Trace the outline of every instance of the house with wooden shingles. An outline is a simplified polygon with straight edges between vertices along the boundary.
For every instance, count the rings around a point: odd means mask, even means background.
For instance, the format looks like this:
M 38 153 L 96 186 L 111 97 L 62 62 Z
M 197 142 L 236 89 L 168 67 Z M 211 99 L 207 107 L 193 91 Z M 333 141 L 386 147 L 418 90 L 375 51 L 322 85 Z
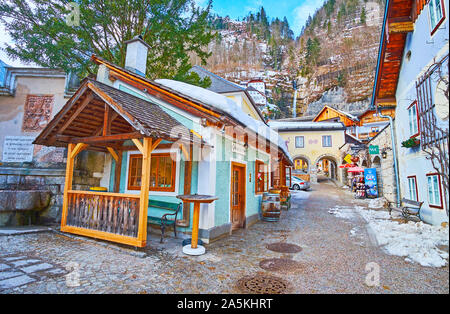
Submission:
M 360 112 L 350 113 L 334 108 L 331 106 L 326 105 L 322 109 L 312 120 L 314 122 L 341 122 L 347 127 L 346 133 L 358 139 L 358 141 L 367 142 L 378 134 L 382 129 L 388 125 L 389 121 L 386 117 L 380 117 L 374 108 L 369 108 Z M 395 107 L 386 107 L 382 109 L 382 115 L 394 117 L 395 115 Z
M 448 221 L 449 173 L 448 159 L 449 153 L 449 101 L 448 97 L 449 41 L 449 0 L 417 0 L 411 1 L 387 0 L 373 94 L 372 104 L 380 112 L 387 107 L 395 107 L 395 120 L 390 123 L 389 134 L 393 139 L 392 147 L 387 148 L 393 153 L 397 195 L 397 206 L 404 205 L 405 200 L 421 203 L 420 218 L 428 223 L 437 224 Z
M 292 163 L 284 141 L 263 122 L 256 120 L 247 114 L 230 98 L 203 88 L 172 80 L 150 80 L 145 77 L 148 46 L 141 38 L 137 37 L 127 42 L 126 62 L 123 68 L 95 56 L 91 59 L 99 66 L 96 79 L 86 78 L 78 90 L 37 138 L 35 142 L 40 145 L 68 147 L 65 190 L 61 227 L 61 231 L 142 247 L 146 245 L 148 223 L 178 208 L 180 201 L 176 196 L 193 194 L 210 195 L 218 198 L 214 203 L 201 205 L 199 221 L 199 236 L 205 243 L 240 228 L 246 228 L 258 220 L 262 195 L 271 186 L 285 185 L 287 169 Z M 83 150 L 92 150 L 109 156 L 102 175 L 100 191 L 75 190 L 71 183 L 75 159 Z M 176 220 L 176 226 L 178 230 L 190 234 L 193 224 L 193 204 L 183 203 Z M 150 230 L 159 230 L 159 226 L 151 225 Z

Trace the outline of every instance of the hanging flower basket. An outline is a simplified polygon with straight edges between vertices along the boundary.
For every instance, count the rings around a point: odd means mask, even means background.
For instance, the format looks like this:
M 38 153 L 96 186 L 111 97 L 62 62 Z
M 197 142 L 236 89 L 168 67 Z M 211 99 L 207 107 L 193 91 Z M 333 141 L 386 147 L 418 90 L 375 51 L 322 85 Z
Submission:
M 420 145 L 420 140 L 416 138 L 411 138 L 403 142 L 402 143 L 402 147 L 409 148 L 415 147 Z

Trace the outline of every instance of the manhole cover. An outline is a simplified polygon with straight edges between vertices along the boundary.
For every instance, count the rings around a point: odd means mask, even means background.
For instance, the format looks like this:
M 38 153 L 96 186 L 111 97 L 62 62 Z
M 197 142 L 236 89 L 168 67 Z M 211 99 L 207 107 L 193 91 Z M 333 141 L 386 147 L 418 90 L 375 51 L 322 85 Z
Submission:
M 255 276 L 247 276 L 240 279 L 237 284 L 239 290 L 240 290 L 244 293 L 271 294 L 280 294 L 284 293 L 287 289 L 288 285 L 283 279 L 277 277 L 266 275 L 259 275 Z
M 301 251 L 302 249 L 300 246 L 293 244 L 282 242 L 275 242 L 277 243 L 273 243 L 269 244 L 266 246 L 269 250 L 280 253 L 297 253 Z
M 293 260 L 285 258 L 272 258 L 270 259 L 266 259 L 262 260 L 259 264 L 260 267 L 267 271 L 284 272 L 292 272 L 298 270 L 302 268 L 302 264 Z

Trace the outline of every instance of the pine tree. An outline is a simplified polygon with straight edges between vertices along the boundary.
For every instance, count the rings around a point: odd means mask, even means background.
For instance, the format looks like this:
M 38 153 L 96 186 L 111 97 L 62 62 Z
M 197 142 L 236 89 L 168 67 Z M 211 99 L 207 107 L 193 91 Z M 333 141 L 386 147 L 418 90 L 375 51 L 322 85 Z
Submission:
M 80 25 L 68 25 L 65 20 L 70 11 L 66 6 L 67 0 L 11 0 L 0 2 L 0 20 L 16 45 L 6 45 L 6 51 L 10 57 L 26 62 L 33 62 L 44 67 L 60 68 L 68 72 L 77 72 L 82 76 L 95 72 L 95 65 L 89 60 L 93 54 L 124 67 L 126 50 L 126 41 L 140 34 L 146 43 L 150 46 L 147 65 L 147 76 L 151 78 L 175 78 L 194 82 L 196 78 L 189 74 L 190 65 L 189 54 L 196 55 L 204 64 L 210 55 L 206 48 L 214 38 L 208 25 L 211 0 L 205 9 L 194 6 L 193 0 L 95 0 L 78 0 L 80 17 Z

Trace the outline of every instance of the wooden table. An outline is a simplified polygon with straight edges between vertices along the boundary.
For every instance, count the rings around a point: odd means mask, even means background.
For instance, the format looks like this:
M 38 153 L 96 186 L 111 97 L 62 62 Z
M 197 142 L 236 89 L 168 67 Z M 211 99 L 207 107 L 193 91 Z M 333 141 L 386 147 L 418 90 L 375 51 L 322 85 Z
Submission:
M 192 236 L 191 245 L 186 245 L 188 246 L 183 247 L 183 253 L 191 255 L 200 255 L 205 253 L 205 249 L 203 246 L 199 246 L 198 243 L 199 218 L 200 208 L 200 204 L 208 204 L 218 199 L 216 197 L 208 195 L 201 195 L 195 194 L 191 195 L 180 195 L 176 197 L 184 202 L 194 203 L 193 223 L 192 230 Z

